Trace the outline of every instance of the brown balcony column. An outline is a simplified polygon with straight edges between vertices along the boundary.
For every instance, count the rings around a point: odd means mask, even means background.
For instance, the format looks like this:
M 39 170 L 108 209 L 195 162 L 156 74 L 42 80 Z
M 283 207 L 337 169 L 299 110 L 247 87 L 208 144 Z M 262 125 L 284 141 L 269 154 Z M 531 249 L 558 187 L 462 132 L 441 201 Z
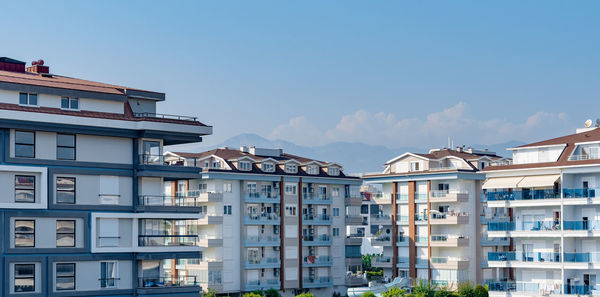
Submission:
M 415 242 L 416 238 L 415 213 L 415 203 L 416 181 L 408 181 L 408 209 L 409 241 L 409 278 L 415 281 L 417 277 L 416 262 L 416 246 Z
M 431 256 L 431 226 L 429 218 L 427 220 L 428 244 L 428 280 L 431 280 L 431 262 L 430 264 Z M 429 179 L 427 182 L 427 211 L 426 215 L 428 216 L 429 215 L 429 211 L 431 208 L 431 203 L 430 199 L 431 193 L 431 182 Z
M 397 241 L 398 226 L 396 221 L 398 216 L 397 204 L 396 200 L 398 184 L 397 182 L 393 182 L 392 187 L 392 198 L 391 196 L 393 209 L 392 224 L 392 246 L 393 250 L 392 263 L 392 267 L 393 277 L 395 278 L 398 276 L 397 263 L 398 254 Z
M 284 216 L 285 218 L 284 209 L 284 179 L 281 175 L 280 184 L 280 229 L 279 227 L 280 235 L 280 251 L 279 249 L 280 255 L 280 290 L 284 291 L 284 246 L 285 248 L 284 241 Z M 299 235 L 301 236 L 301 232 Z M 301 209 L 300 212 L 301 215 Z

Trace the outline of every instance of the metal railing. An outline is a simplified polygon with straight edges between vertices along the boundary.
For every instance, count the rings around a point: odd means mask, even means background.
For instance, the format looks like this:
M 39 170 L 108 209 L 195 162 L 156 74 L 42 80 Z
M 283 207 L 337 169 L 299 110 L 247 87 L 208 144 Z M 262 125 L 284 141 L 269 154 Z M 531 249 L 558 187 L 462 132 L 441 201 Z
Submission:
M 560 262 L 561 257 L 561 253 L 547 252 L 488 252 L 488 261 L 508 261 L 531 262 Z
M 139 198 L 139 205 L 146 206 L 160 206 L 183 207 L 198 207 L 197 198 L 198 197 L 167 196 L 159 195 L 140 195 Z
M 144 153 L 139 155 L 139 163 L 145 165 L 161 165 L 170 166 L 193 167 L 200 167 L 201 163 L 198 158 L 185 158 L 172 156 L 156 155 L 148 154 Z
M 600 155 L 596 154 L 580 154 L 574 155 L 576 154 L 572 155 L 571 155 L 568 160 L 570 161 L 587 160 L 591 160 L 600 159 Z
M 134 117 L 143 118 L 150 118 L 169 119 L 173 120 L 192 121 L 197 121 L 197 117 L 188 116 L 176 115 L 169 114 L 153 113 L 147 112 L 143 112 L 141 113 L 133 113 Z
M 138 235 L 138 245 L 141 246 L 196 246 L 198 242 L 198 235 Z
M 195 276 L 179 276 L 177 277 L 142 277 L 138 278 L 138 287 L 143 288 L 148 288 L 171 287 L 196 286 L 199 285 Z

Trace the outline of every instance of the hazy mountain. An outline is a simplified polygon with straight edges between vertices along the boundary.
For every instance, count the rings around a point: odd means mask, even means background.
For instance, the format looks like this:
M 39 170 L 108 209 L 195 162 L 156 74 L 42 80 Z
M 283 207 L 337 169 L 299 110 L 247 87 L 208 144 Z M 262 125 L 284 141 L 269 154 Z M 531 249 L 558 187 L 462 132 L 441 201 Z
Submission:
M 404 147 L 396 148 L 392 149 L 381 145 L 378 146 L 355 142 L 335 142 L 320 146 L 311 147 L 298 145 L 288 141 L 278 139 L 276 140 L 270 140 L 255 134 L 245 133 L 230 138 L 217 145 L 209 146 L 202 144 L 183 145 L 172 149 L 177 150 L 193 152 L 203 151 L 225 146 L 233 148 L 238 148 L 243 145 L 270 148 L 281 148 L 288 153 L 324 161 L 335 162 L 339 163 L 343 165 L 346 173 L 355 173 L 374 172 L 381 171 L 385 162 L 407 151 L 416 152 L 427 152 L 428 148 Z M 473 145 L 474 148 L 487 148 L 492 151 L 504 156 L 511 156 L 510 152 L 506 151 L 506 148 L 521 145 L 521 142 L 512 141 L 506 143 L 491 145 Z

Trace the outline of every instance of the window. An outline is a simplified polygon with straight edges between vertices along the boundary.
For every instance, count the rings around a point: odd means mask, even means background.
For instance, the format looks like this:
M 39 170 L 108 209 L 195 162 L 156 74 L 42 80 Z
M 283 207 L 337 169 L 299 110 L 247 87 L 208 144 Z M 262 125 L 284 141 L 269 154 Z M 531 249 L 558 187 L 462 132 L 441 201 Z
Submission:
M 56 247 L 75 247 L 75 229 L 76 225 L 75 220 L 56 220 Z
M 269 162 L 262 164 L 262 168 L 264 172 L 274 172 L 274 164 Z
M 232 206 L 230 205 L 224 205 L 224 214 L 227 215 L 232 215 Z
M 35 247 L 35 220 L 15 220 L 15 236 L 14 243 L 15 247 Z
M 79 104 L 78 98 L 61 97 L 61 109 L 66 109 L 79 110 Z
M 333 216 L 337 216 L 335 217 L 339 216 L 339 213 L 340 209 L 338 208 L 333 208 Z
M 286 194 L 295 195 L 296 193 L 296 185 L 290 184 L 286 184 L 285 187 L 285 192 Z
M 250 171 L 251 169 L 251 163 L 246 161 L 242 161 L 244 162 L 239 162 L 239 170 L 244 171 Z
M 75 290 L 75 263 L 56 263 L 56 290 Z
M 229 193 L 233 192 L 232 191 L 232 184 L 230 183 L 225 183 L 224 186 L 224 192 Z
M 14 264 L 14 292 L 35 292 L 35 264 Z
M 118 280 L 117 275 L 117 262 L 113 261 L 107 261 L 105 262 L 100 262 L 101 270 L 100 278 L 100 282 L 101 288 L 111 288 L 116 287 L 117 281 Z
M 57 177 L 56 188 L 56 203 L 63 204 L 75 204 L 75 178 L 71 177 Z
M 412 162 L 410 163 L 411 167 L 411 171 L 419 171 L 419 162 Z
M 367 205 L 361 205 L 361 214 L 369 214 L 369 206 Z
M 15 202 L 31 203 L 35 203 L 35 176 L 29 176 L 15 175 Z
M 297 173 L 297 165 L 293 164 L 289 164 L 289 163 L 285 165 L 285 171 L 288 173 Z
M 328 170 L 328 175 L 334 176 L 338 176 L 339 174 L 339 168 L 335 167 L 329 167 Z
M 340 195 L 340 189 L 335 187 L 333 188 L 332 189 L 332 197 L 339 197 Z
M 25 105 L 38 106 L 37 94 L 29 93 L 20 93 L 19 102 L 20 105 Z
M 338 228 L 333 228 L 332 231 L 333 231 L 333 235 L 334 237 L 338 237 L 340 232 L 340 229 Z
M 62 160 L 75 160 L 76 156 L 76 138 L 74 134 L 65 134 L 57 133 L 57 159 Z
M 285 208 L 285 212 L 287 216 L 296 216 L 296 210 L 297 210 L 296 206 L 286 205 Z
M 318 175 L 319 173 L 319 167 L 314 165 L 309 165 L 307 168 L 308 174 L 313 175 Z
M 213 161 L 212 163 L 212 167 L 216 169 L 219 169 L 220 167 L 220 162 L 218 161 Z
M 15 131 L 15 157 L 35 158 L 35 132 L 31 131 Z

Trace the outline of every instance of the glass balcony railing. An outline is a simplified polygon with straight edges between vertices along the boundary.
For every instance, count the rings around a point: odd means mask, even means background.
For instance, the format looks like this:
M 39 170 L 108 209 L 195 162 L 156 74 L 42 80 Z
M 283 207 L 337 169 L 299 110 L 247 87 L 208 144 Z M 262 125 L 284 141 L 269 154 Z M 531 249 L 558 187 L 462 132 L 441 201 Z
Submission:
M 315 245 L 330 245 L 332 242 L 331 237 L 327 235 L 314 236 L 312 235 L 308 235 L 303 237 L 303 244 L 308 245 L 306 246 Z
M 138 235 L 138 245 L 141 246 L 196 246 L 198 242 L 198 235 Z
M 150 288 L 173 287 L 196 286 L 200 284 L 197 281 L 196 276 L 182 276 L 174 277 L 168 276 L 170 277 L 142 277 L 138 278 L 138 288 Z
M 488 261 L 508 261 L 531 262 L 560 262 L 561 257 L 561 253 L 545 252 L 490 252 L 488 254 Z
M 599 196 L 600 196 L 600 188 L 563 188 L 563 197 L 566 198 L 595 198 Z M 598 194 L 598 196 L 595 195 Z
M 333 263 L 333 259 L 331 257 L 327 256 L 306 256 L 308 257 L 304 257 L 304 264 L 308 266 L 317 265 L 330 265 Z
M 267 213 L 263 214 L 250 214 L 245 216 L 243 221 L 247 224 L 277 224 L 280 222 L 280 218 L 278 214 L 276 213 Z
M 427 200 L 427 193 L 415 193 L 415 200 Z
M 312 224 L 330 224 L 332 221 L 330 216 L 326 214 L 310 215 L 306 214 L 308 215 L 303 215 L 302 220 L 303 224 L 309 225 Z
M 600 252 L 588 252 L 584 253 L 564 253 L 564 262 L 588 263 L 600 263 Z
M 280 237 L 274 236 L 247 236 L 244 240 L 245 244 L 248 245 L 276 245 L 280 244 Z
M 143 195 L 138 198 L 139 205 L 146 206 L 155 206 L 178 207 L 198 207 L 197 197 L 168 196 L 155 195 Z
M 328 204 L 332 203 L 332 198 L 330 195 L 322 194 L 308 193 L 304 193 L 302 196 L 303 203 L 308 204 Z
M 499 191 L 487 192 L 486 195 L 487 201 L 502 201 L 525 200 L 552 199 L 559 199 L 561 194 L 553 189 L 540 189 L 538 190 L 527 190 L 505 191 Z
M 266 191 L 258 192 L 260 191 L 247 192 L 249 191 L 244 192 L 244 200 L 245 202 L 256 203 L 279 203 L 280 201 L 280 196 L 278 191 L 274 190 L 272 191 Z
M 375 242 L 376 243 L 384 243 L 391 242 L 391 236 L 389 235 L 381 235 L 379 236 L 378 236 L 373 239 Z
M 425 214 L 416 214 L 415 217 L 415 221 L 418 222 L 427 222 L 428 218 L 429 217 Z
M 487 224 L 488 228 L 488 231 L 556 231 L 560 230 L 560 223 L 557 221 L 527 221 L 518 223 L 513 222 L 491 222 Z
M 375 256 L 377 257 L 373 257 L 373 262 L 376 263 L 391 263 L 391 257 L 383 256 Z
M 139 163 L 145 165 L 158 165 L 169 166 L 200 167 L 201 162 L 196 158 L 184 158 L 172 156 L 156 155 L 144 153 L 139 155 Z
M 397 265 L 404 266 L 410 265 L 409 264 L 409 257 L 398 257 L 397 261 Z
M 303 286 L 306 287 L 328 286 L 332 284 L 332 279 L 329 277 L 321 277 L 315 278 L 309 277 L 303 279 Z
M 593 291 L 597 290 L 598 286 L 582 285 L 564 285 L 564 294 L 571 295 L 592 295 Z

